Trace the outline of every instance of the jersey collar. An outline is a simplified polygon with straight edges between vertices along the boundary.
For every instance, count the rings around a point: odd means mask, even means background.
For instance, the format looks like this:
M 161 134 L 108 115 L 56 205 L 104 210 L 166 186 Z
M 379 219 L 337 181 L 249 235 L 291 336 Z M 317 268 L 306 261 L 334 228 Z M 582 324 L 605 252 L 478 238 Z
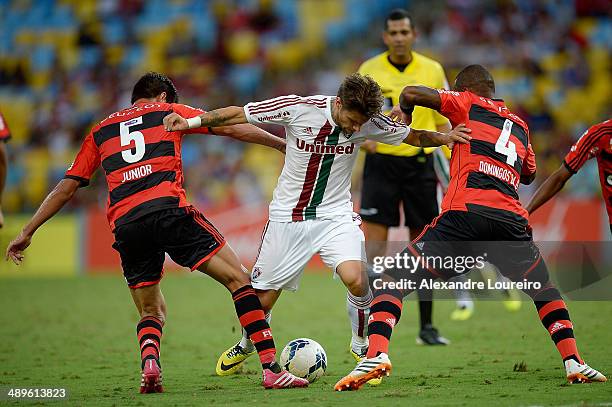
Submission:
M 415 55 L 416 55 L 414 51 L 411 51 L 412 60 L 411 58 L 411 60 L 404 69 L 405 70 L 401 71 L 395 66 L 390 62 L 390 55 L 389 51 L 387 51 L 383 53 L 384 59 L 384 61 L 388 68 L 399 74 L 405 74 L 414 70 L 415 65 Z
M 336 127 L 337 125 L 334 121 L 332 117 L 332 104 L 335 100 L 335 96 L 328 96 L 327 99 L 327 103 L 325 111 L 325 115 L 331 126 Z
M 491 99 L 494 104 L 498 107 L 506 107 L 505 103 L 503 99 L 496 98 L 492 98 L 494 99 Z

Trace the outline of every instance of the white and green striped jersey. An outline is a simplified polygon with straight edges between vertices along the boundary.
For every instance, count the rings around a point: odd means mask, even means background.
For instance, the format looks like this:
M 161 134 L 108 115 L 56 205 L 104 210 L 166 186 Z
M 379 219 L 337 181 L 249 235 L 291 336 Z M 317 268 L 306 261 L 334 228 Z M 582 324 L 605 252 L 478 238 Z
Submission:
M 283 125 L 286 131 L 287 144 L 285 161 L 269 210 L 270 220 L 280 222 L 300 221 L 308 219 L 327 218 L 352 212 L 352 206 L 350 190 L 352 172 L 360 145 L 368 138 L 385 144 L 398 145 L 409 135 L 409 127 L 395 122 L 382 114 L 374 117 L 364 124 L 359 132 L 348 135 L 344 134 L 334 121 L 331 114 L 331 107 L 335 96 L 315 96 L 305 97 L 290 95 L 259 102 L 248 103 L 244 108 L 249 123 L 258 124 L 268 123 Z

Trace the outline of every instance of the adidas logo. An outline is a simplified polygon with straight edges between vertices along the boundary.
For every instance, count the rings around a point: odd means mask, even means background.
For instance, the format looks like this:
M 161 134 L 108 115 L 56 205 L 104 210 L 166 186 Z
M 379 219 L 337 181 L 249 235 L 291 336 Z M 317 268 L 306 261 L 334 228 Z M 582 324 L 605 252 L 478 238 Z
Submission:
M 551 326 L 549 330 L 550 334 L 553 334 L 558 331 L 562 329 L 569 328 L 569 327 L 562 323 L 557 321 Z
M 144 347 L 146 345 L 151 344 L 156 345 L 156 342 L 151 339 L 146 339 L 142 344 L 141 348 L 142 347 Z
M 426 243 L 422 242 L 418 242 L 415 244 L 419 250 L 423 250 L 424 244 Z
M 392 327 L 394 327 L 396 323 L 396 319 L 394 318 L 386 318 L 384 321 L 389 325 Z M 368 318 L 368 323 L 372 322 L 374 320 L 374 316 L 372 315 L 371 314 Z
M 386 321 L 384 322 L 386 322 L 392 327 L 394 327 L 396 322 L 396 319 L 394 318 L 388 318 L 384 320 Z

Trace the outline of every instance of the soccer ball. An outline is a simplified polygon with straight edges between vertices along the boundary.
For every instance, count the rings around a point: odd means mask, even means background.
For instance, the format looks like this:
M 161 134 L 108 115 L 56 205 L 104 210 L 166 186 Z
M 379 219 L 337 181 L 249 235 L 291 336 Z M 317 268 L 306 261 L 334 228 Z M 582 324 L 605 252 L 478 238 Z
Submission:
M 326 354 L 321 345 L 312 339 L 304 338 L 299 338 L 291 341 L 286 345 L 281 354 L 280 359 L 280 363 L 283 368 L 296 376 L 307 379 L 311 383 L 319 378 L 325 373 L 327 365 L 327 359 Z

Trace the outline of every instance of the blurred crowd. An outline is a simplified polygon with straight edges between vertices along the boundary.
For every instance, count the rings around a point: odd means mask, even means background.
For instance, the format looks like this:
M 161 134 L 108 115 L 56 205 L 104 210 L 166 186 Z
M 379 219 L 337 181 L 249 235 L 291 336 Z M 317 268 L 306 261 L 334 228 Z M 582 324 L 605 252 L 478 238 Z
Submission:
M 146 71 L 166 72 L 176 83 L 182 102 L 209 109 L 287 94 L 334 94 L 344 75 L 355 70 L 363 60 L 384 50 L 381 38 L 384 18 L 394 7 L 406 7 L 413 15 L 418 37 L 415 49 L 442 62 L 450 82 L 461 67 L 474 62 L 490 67 L 497 83 L 498 93 L 530 126 L 539 166 L 538 181 L 557 168 L 572 142 L 591 124 L 609 117 L 612 110 L 610 57 L 612 44 L 612 26 L 609 0 L 453 0 L 447 1 L 343 0 L 0 0 L 0 108 L 12 132 L 9 175 L 3 205 L 7 212 L 32 210 L 63 175 L 89 128 L 106 115 L 129 105 L 131 86 Z M 217 137 L 187 136 L 183 149 L 188 197 L 201 207 L 230 206 L 268 200 L 283 160 L 277 152 Z M 568 193 L 597 194 L 598 189 L 593 167 L 589 167 Z M 80 192 L 78 201 L 98 204 L 106 193 L 103 177 L 97 176 L 92 186 Z M 282 129 L 271 127 L 271 131 L 282 135 Z

